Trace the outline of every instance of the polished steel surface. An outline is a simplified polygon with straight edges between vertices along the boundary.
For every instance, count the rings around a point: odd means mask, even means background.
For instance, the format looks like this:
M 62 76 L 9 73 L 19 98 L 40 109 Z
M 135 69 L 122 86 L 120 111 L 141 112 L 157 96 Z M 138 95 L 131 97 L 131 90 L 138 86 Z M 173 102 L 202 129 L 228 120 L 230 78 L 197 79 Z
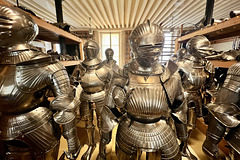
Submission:
M 119 123 L 116 139 L 117 143 L 116 148 L 116 153 L 119 159 L 135 159 L 141 155 L 141 151 L 146 151 L 149 155 L 156 155 L 152 157 L 150 156 L 146 158 L 153 159 L 157 154 L 158 159 L 180 159 L 180 151 L 175 133 L 168 123 L 173 115 L 183 127 L 176 132 L 180 135 L 187 136 L 184 131 L 186 119 L 186 105 L 184 102 L 183 89 L 182 89 L 180 77 L 177 72 L 177 65 L 172 62 L 168 63 L 167 67 L 164 67 L 159 63 L 158 58 L 161 53 L 164 37 L 161 29 L 157 24 L 152 24 L 149 22 L 141 24 L 133 30 L 130 36 L 130 43 L 133 54 L 132 61 L 124 66 L 118 73 L 113 76 L 106 98 L 106 102 L 107 106 L 104 107 L 102 112 L 103 116 L 100 127 L 103 132 L 107 132 L 111 131 L 118 121 Z M 120 93 L 121 100 L 120 102 L 115 92 Z M 174 109 L 172 106 L 177 100 L 179 103 Z M 122 112 L 122 115 L 116 112 Z
M 69 147 L 66 155 L 71 159 L 77 156 L 80 148 L 80 144 L 76 134 L 70 134 L 76 132 L 75 117 L 75 110 L 76 106 L 73 100 L 73 93 L 67 73 L 64 67 L 58 62 L 53 60 L 49 55 L 45 54 L 28 44 L 37 34 L 37 26 L 30 16 L 26 13 L 14 7 L 9 7 L 0 5 L 0 46 L 0 98 L 1 102 L 0 109 L 0 118 L 2 123 L 0 127 L 0 144 L 4 149 L 1 153 L 0 157 L 4 159 L 25 159 L 27 154 L 28 159 L 57 159 L 60 136 L 63 134 L 69 143 Z M 49 92 L 53 93 L 55 97 L 53 101 L 49 104 L 47 100 Z M 60 128 L 58 124 L 62 125 L 64 133 L 61 132 Z M 72 139 L 75 139 L 73 143 Z
M 116 65 L 114 60 L 112 59 L 113 51 L 111 53 L 107 51 L 107 58 L 109 59 L 103 62 L 97 57 L 99 51 L 99 47 L 97 43 L 92 40 L 88 40 L 84 45 L 83 51 L 84 49 L 85 58 L 78 68 L 79 74 L 80 83 L 83 90 L 80 96 L 81 103 L 79 109 L 80 107 L 80 113 L 81 119 L 85 121 L 85 126 L 88 135 L 89 145 L 87 150 L 82 157 L 83 160 L 87 160 L 90 159 L 93 152 L 96 146 L 95 137 L 95 127 L 93 123 L 93 117 L 94 112 L 96 112 L 98 124 L 100 123 L 102 118 L 101 113 L 102 109 L 105 104 L 105 91 L 109 84 L 113 75 L 113 69 L 118 70 L 118 66 Z M 102 145 L 103 142 L 105 144 L 104 137 L 101 137 L 100 146 L 99 158 L 105 155 L 105 145 Z M 111 136 L 106 136 L 107 138 Z
M 214 104 L 208 104 L 207 108 L 208 108 L 211 116 L 214 117 L 215 124 L 208 124 L 208 131 L 209 133 L 204 142 L 203 146 L 204 152 L 214 158 L 218 158 L 219 154 L 217 145 L 223 137 L 226 139 L 231 148 L 231 152 L 230 154 L 234 160 L 240 156 L 239 140 L 240 128 L 239 130 L 240 119 L 239 121 L 240 109 L 239 105 L 240 103 L 240 95 L 239 97 L 240 91 L 240 71 L 239 73 L 240 66 L 240 62 L 237 62 L 228 69 L 227 76 L 222 87 L 219 92 Z M 223 129 L 222 134 L 216 138 L 211 135 L 216 135 L 216 132 L 221 132 L 221 127 L 217 126 L 221 125 Z M 224 131 L 226 128 L 227 132 L 225 138 L 224 136 Z M 215 141 L 212 139 L 217 139 Z

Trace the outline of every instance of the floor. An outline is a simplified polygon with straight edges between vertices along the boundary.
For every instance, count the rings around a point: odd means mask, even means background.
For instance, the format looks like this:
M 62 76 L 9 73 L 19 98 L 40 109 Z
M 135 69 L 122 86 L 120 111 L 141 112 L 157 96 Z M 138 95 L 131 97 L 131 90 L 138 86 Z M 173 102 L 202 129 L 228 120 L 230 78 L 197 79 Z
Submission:
M 205 135 L 200 131 L 197 129 L 195 129 L 192 133 L 190 138 L 189 141 L 189 147 L 191 151 L 198 159 L 199 160 L 210 160 L 202 151 L 201 146 L 202 148 L 202 144 L 205 139 Z M 77 160 L 80 160 L 83 154 L 87 149 L 87 143 L 88 143 L 86 131 L 84 127 L 84 123 L 81 121 L 78 122 L 77 127 L 82 148 L 78 157 Z M 107 156 L 107 160 L 117 160 L 117 158 L 115 152 L 115 138 L 117 127 L 113 130 L 113 138 L 112 140 L 107 147 L 107 151 L 108 155 Z M 97 146 L 91 158 L 91 160 L 96 160 L 97 154 L 98 156 L 99 139 L 98 130 L 96 126 L 96 136 Z M 67 150 L 67 144 L 65 139 L 63 138 L 62 137 L 60 144 L 59 157 L 61 156 L 64 150 Z M 146 159 L 144 158 L 145 154 L 143 154 L 141 158 L 141 160 L 142 160 Z M 183 157 L 183 160 L 187 160 L 187 158 Z M 222 157 L 223 156 L 222 154 L 224 153 L 221 153 Z M 96 122 L 97 121 L 93 122 L 96 123 Z

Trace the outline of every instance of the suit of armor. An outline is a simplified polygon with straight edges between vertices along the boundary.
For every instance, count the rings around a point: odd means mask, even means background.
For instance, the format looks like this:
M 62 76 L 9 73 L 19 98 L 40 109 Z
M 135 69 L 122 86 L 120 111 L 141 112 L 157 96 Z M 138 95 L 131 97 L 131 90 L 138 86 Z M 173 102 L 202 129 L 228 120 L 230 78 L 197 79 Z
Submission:
M 240 122 L 239 118 L 240 112 L 240 73 L 240 62 L 238 62 L 231 66 L 228 70 L 227 76 L 221 89 L 220 90 L 218 95 L 214 103 L 208 104 L 207 107 L 210 113 L 209 116 L 210 118 L 207 133 L 206 139 L 203 144 L 203 151 L 209 156 L 216 159 L 219 157 L 218 144 L 221 140 L 224 136 L 224 138 L 230 146 L 230 152 L 231 160 L 235 160 L 240 159 L 240 137 L 239 139 L 240 131 Z
M 38 28 L 30 16 L 26 13 L 17 8 L 0 5 L 0 65 L 0 102 L 1 100 L 0 109 L 0 159 L 28 160 L 33 159 L 41 160 L 48 159 L 56 160 L 58 156 L 58 151 L 61 133 L 68 142 L 68 152 L 66 152 L 67 158 L 72 159 L 76 158 L 80 149 L 80 144 L 76 133 L 75 116 L 75 109 L 77 101 L 73 100 L 73 93 L 69 81 L 68 75 L 64 68 L 60 63 L 53 61 L 51 57 L 31 47 L 28 43 L 35 38 Z M 55 98 L 50 104 L 47 100 L 48 92 L 53 92 Z M 62 125 L 62 133 L 59 125 Z
M 116 137 L 116 153 L 119 159 L 135 159 L 140 158 L 142 151 L 147 152 L 148 159 L 181 159 L 181 157 L 177 137 L 170 124 L 170 120 L 175 120 L 175 124 L 178 136 L 183 141 L 187 136 L 185 121 L 186 123 L 186 115 L 187 107 L 185 103 L 179 74 L 176 72 L 177 67 L 171 60 L 168 64 L 168 67 L 165 68 L 160 64 L 158 59 L 162 49 L 164 38 L 163 32 L 159 26 L 148 23 L 141 24 L 134 29 L 130 36 L 130 42 L 134 59 L 121 70 L 119 74 L 115 74 L 111 82 L 111 84 L 106 97 L 106 105 L 102 111 L 101 130 L 106 133 L 112 130 L 119 121 L 119 124 Z M 119 110 L 120 110 L 125 114 L 120 114 Z
M 98 45 L 95 41 L 91 40 L 84 44 L 84 46 L 85 60 L 81 63 L 79 67 L 78 66 L 80 73 L 80 83 L 83 90 L 80 96 L 80 100 L 81 102 L 80 107 L 80 111 L 81 119 L 85 121 L 85 126 L 87 131 L 89 142 L 89 146 L 87 150 L 82 157 L 82 159 L 90 159 L 93 152 L 96 146 L 94 135 L 95 135 L 95 127 L 93 123 L 93 115 L 94 111 L 96 111 L 97 119 L 99 124 L 100 118 L 99 116 L 104 105 L 105 93 L 105 89 L 107 85 L 111 78 L 112 72 L 108 65 L 104 63 L 98 58 L 97 57 L 98 51 L 99 53 L 99 47 Z M 100 136 L 105 138 L 105 135 Z M 101 150 L 100 153 L 101 155 Z
M 214 72 L 214 68 L 210 62 L 204 60 L 204 57 L 211 54 L 211 50 L 210 43 L 206 37 L 202 36 L 196 36 L 188 41 L 187 46 L 187 51 L 192 55 L 188 57 L 185 53 L 185 59 L 182 55 L 183 51 L 179 50 L 179 56 L 177 64 L 178 64 L 184 90 L 184 94 L 187 101 L 188 111 L 188 136 L 190 136 L 192 130 L 196 128 L 196 123 L 197 117 L 202 117 L 202 109 L 204 102 L 203 94 L 207 88 L 211 85 L 213 77 Z M 189 152 L 182 154 L 186 156 L 190 159 L 197 159 Z

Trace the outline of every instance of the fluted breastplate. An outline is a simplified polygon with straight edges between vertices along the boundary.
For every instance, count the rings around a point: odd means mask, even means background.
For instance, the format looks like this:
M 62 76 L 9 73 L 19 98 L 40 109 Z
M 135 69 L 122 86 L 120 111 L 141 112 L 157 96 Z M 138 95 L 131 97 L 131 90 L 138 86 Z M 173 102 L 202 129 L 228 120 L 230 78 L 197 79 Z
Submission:
M 98 78 L 95 72 L 97 71 L 94 69 L 88 69 L 85 74 L 81 77 L 81 87 L 82 87 L 84 91 L 91 93 L 93 93 L 101 91 L 104 89 L 105 83 Z
M 126 108 L 128 113 L 136 117 L 145 119 L 154 118 L 158 118 L 162 116 L 167 117 L 169 116 L 169 110 L 166 98 L 166 95 L 160 82 L 159 76 L 155 76 L 145 77 L 131 74 L 130 77 L 129 82 L 130 82 L 127 88 L 127 91 L 129 95 Z
M 197 68 L 192 68 L 190 72 L 189 73 L 185 73 L 186 75 L 187 76 L 183 78 L 183 86 L 185 90 L 190 91 L 198 91 L 206 82 L 207 76 L 208 76 L 203 67 L 195 67 Z
M 19 76 L 16 75 L 16 66 L 14 65 L 4 65 L 0 66 L 0 112 L 6 112 L 10 113 L 15 112 L 23 112 L 32 108 L 36 106 L 42 102 L 42 99 L 44 95 L 44 92 L 41 92 L 41 94 L 37 91 L 31 92 L 33 91 L 25 90 L 26 89 L 22 90 L 18 83 L 22 83 L 21 82 L 16 80 Z M 32 85 L 34 84 L 33 82 Z

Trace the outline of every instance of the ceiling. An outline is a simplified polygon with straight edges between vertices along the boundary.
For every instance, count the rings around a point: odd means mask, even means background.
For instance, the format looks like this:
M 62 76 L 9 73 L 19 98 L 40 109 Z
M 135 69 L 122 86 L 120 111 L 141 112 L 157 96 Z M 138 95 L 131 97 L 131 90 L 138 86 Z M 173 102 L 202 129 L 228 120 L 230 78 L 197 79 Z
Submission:
M 91 19 L 91 27 L 94 29 L 131 29 L 148 19 L 153 23 L 162 24 L 163 28 L 171 28 L 173 27 L 178 28 L 182 25 L 187 26 L 195 24 L 201 20 L 205 14 L 206 0 L 65 0 L 62 2 L 63 8 L 63 17 L 65 22 L 71 26 L 70 30 L 83 30 L 89 28 L 90 24 L 90 17 Z M 39 17 L 51 23 L 56 23 L 56 14 L 54 0 L 19 0 L 19 5 L 31 10 Z M 240 0 L 215 0 L 213 17 L 216 19 L 229 18 L 230 11 L 235 10 L 240 10 Z M 16 0 L 4 0 L 15 5 L 16 5 Z

